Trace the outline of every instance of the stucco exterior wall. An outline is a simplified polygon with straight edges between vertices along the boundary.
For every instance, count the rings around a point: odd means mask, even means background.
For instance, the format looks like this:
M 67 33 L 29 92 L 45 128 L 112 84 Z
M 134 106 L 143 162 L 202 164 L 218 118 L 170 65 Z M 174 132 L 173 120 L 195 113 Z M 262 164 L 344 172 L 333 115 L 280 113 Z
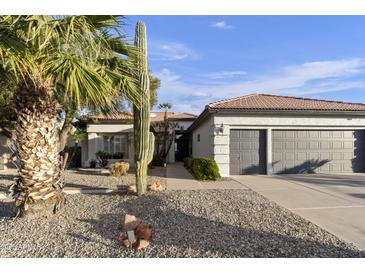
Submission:
M 195 157 L 205 157 L 212 158 L 213 156 L 213 152 L 212 148 L 214 143 L 212 139 L 213 137 L 213 119 L 214 118 L 210 117 L 201 123 L 197 128 L 196 127 L 192 133 L 192 156 Z M 200 135 L 200 141 L 198 141 L 198 135 Z
M 91 160 L 97 159 L 95 153 L 100 150 L 104 150 L 103 138 L 103 134 L 108 134 L 113 133 L 118 134 L 126 134 L 128 143 L 127 148 L 127 154 L 125 159 L 122 160 L 129 162 L 132 167 L 134 165 L 134 161 L 133 157 L 134 153 L 133 142 L 133 124 L 126 124 L 104 123 L 92 123 L 87 125 L 87 129 L 88 137 L 86 141 L 81 143 L 82 149 L 82 164 L 84 167 L 88 167 Z
M 97 123 L 88 123 L 87 128 L 88 138 L 85 143 L 81 143 L 82 149 L 82 162 L 83 166 L 88 167 L 89 165 L 89 161 L 96 158 L 95 153 L 99 150 L 103 150 L 103 134 L 128 134 L 128 158 L 124 160 L 127 160 L 133 167 L 134 163 L 133 127 L 133 124 L 118 124 L 117 122 L 105 121 L 101 121 Z M 167 162 L 171 163 L 175 162 L 175 149 L 174 151 L 175 144 L 173 143 L 170 150 L 167 158 Z M 178 125 L 177 130 L 179 130 L 181 126 L 186 129 L 191 125 L 193 121 L 181 121 L 177 121 Z M 88 151 L 85 154 L 84 151 Z
M 214 127 L 216 133 L 211 140 L 213 149 L 212 154 L 218 165 L 222 176 L 229 176 L 229 153 L 230 129 L 237 129 L 241 128 L 254 129 L 254 128 L 267 130 L 267 150 L 267 159 L 268 161 L 267 166 L 269 173 L 271 170 L 271 138 L 271 130 L 276 129 L 361 129 L 365 129 L 365 118 L 352 116 L 347 116 L 339 114 L 338 116 L 302 116 L 276 115 L 247 115 L 249 114 L 244 115 L 239 113 L 227 114 L 218 114 L 212 114 Z M 209 149 L 207 145 L 200 147 L 200 155 L 204 153 L 201 150 L 206 150 L 206 153 L 209 153 Z M 223 126 L 223 132 L 217 130 Z

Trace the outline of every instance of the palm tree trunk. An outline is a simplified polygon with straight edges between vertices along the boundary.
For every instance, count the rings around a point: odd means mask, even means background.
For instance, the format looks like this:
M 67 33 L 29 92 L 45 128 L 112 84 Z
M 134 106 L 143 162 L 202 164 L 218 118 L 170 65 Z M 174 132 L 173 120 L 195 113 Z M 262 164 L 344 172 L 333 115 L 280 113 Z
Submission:
M 62 192 L 61 173 L 60 169 L 61 163 L 59 154 L 58 139 L 57 104 L 53 96 L 53 88 L 50 80 L 35 84 L 30 81 L 24 81 L 18 87 L 15 94 L 14 105 L 17 116 L 16 125 L 16 133 L 15 146 L 18 165 L 19 178 L 13 188 L 16 200 L 16 205 L 21 216 L 48 216 L 53 214 L 63 207 L 64 201 L 64 197 Z

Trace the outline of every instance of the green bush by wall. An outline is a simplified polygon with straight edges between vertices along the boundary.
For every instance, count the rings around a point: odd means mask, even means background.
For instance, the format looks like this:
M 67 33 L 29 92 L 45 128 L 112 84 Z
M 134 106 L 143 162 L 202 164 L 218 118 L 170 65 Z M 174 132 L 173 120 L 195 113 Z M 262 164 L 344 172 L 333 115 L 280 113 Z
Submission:
M 196 179 L 201 180 L 216 180 L 220 178 L 221 178 L 219 171 L 219 169 L 215 161 L 211 159 L 202 157 L 201 158 L 197 158 L 187 157 L 188 158 L 184 158 L 184 166 L 194 175 Z

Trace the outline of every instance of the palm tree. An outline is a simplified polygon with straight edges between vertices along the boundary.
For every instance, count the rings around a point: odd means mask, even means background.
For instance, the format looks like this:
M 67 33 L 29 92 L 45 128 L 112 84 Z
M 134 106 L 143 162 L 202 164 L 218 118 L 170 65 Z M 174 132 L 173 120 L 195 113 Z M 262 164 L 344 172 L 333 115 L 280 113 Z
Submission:
M 166 159 L 171 147 L 175 137 L 174 134 L 174 129 L 176 128 L 177 124 L 177 123 L 170 120 L 169 121 L 168 112 L 172 107 L 171 103 L 165 102 L 158 105 L 159 109 L 164 111 L 164 117 L 163 121 L 157 123 L 158 129 L 159 127 L 162 131 L 157 133 L 157 141 L 158 145 L 157 151 L 158 159 L 161 163 L 159 164 L 166 163 Z M 161 147 L 162 151 L 159 151 Z
M 114 16 L 66 16 L 62 17 L 42 16 L 0 16 L 0 66 L 10 66 L 12 75 L 17 82 L 17 86 L 13 98 L 16 117 L 14 148 L 18 161 L 19 178 L 12 188 L 20 216 L 31 215 L 49 215 L 57 212 L 64 205 L 63 184 L 61 177 L 61 164 L 59 152 L 59 130 L 58 115 L 64 105 L 68 105 L 78 109 L 87 106 L 94 107 L 104 111 L 108 109 L 113 109 L 113 100 L 122 90 L 127 98 L 135 99 L 135 88 L 132 70 L 125 56 L 133 53 L 132 47 L 127 46 L 119 32 L 121 18 Z

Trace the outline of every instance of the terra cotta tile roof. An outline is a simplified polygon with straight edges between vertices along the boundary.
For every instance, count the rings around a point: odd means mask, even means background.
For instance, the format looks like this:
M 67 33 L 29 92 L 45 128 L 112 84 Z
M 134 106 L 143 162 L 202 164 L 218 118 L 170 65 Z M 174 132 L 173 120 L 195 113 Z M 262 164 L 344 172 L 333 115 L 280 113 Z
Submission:
M 198 117 L 196 115 L 188 113 L 172 112 L 167 112 L 167 118 L 170 120 L 193 120 Z M 165 113 L 163 112 L 151 112 L 151 122 L 156 122 L 163 121 Z
M 357 103 L 350 103 L 346 102 L 325 100 L 306 98 L 273 95 L 267 94 L 251 94 L 243 96 L 211 103 L 206 106 L 210 109 L 223 109 L 240 110 L 238 109 L 247 110 L 290 110 L 327 111 L 365 111 L 365 104 Z
M 88 115 L 87 117 L 92 120 L 129 120 L 133 119 L 133 117 L 132 113 L 128 112 L 112 112 L 114 113 L 104 114 Z
M 129 120 L 133 119 L 133 114 L 129 112 L 114 112 L 116 113 L 105 114 L 89 115 L 88 118 L 94 120 Z M 171 120 L 193 120 L 198 117 L 196 116 L 198 115 L 188 113 L 178 112 L 167 112 L 168 119 Z M 164 112 L 151 112 L 151 122 L 156 122 L 163 121 L 164 119 Z

